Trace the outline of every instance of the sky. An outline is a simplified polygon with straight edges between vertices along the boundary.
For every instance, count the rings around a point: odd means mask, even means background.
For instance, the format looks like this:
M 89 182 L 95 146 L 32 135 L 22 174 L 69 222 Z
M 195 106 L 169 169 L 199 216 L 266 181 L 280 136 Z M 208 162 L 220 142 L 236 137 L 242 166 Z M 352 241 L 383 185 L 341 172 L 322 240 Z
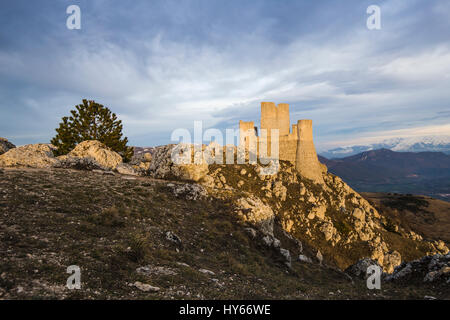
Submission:
M 178 128 L 192 129 L 195 121 L 203 121 L 203 128 L 237 129 L 239 120 L 254 121 L 259 126 L 261 102 L 289 103 L 292 124 L 299 119 L 313 119 L 315 146 L 320 150 L 344 145 L 374 142 L 387 138 L 421 135 L 450 135 L 450 0 L 395 0 L 383 1 L 345 0 L 302 1 L 222 0 L 185 1 L 111 0 L 70 1 L 62 0 L 1 0 L 0 5 L 0 135 L 18 145 L 50 141 L 61 119 L 85 99 L 94 100 L 110 108 L 123 121 L 125 134 L 132 145 L 151 146 L 170 143 L 171 132 Z M 81 29 L 68 30 L 66 9 L 70 5 L 79 5 L 81 12 Z M 366 25 L 369 5 L 378 5 L 381 10 L 381 30 L 369 30 Z

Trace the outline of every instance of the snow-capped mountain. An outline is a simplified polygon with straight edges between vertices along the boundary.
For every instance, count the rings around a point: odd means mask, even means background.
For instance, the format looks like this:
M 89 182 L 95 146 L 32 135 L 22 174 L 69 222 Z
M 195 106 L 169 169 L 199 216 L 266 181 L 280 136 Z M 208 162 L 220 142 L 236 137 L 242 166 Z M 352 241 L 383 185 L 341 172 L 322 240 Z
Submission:
M 425 137 L 396 138 L 384 140 L 379 143 L 376 143 L 368 145 L 357 145 L 340 147 L 321 152 L 319 152 L 322 156 L 329 159 L 346 157 L 367 151 L 381 149 L 389 149 L 393 151 L 410 152 L 422 152 L 427 151 L 442 152 L 450 155 L 450 136 L 427 136 Z

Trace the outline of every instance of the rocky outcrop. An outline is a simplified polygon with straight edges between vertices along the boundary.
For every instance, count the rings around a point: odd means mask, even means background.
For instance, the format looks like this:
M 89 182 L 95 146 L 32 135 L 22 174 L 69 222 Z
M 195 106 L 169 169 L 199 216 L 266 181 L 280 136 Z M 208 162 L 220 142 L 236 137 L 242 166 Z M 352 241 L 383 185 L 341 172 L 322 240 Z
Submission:
M 157 292 L 161 289 L 158 287 L 152 286 L 149 284 L 144 283 L 137 281 L 133 284 L 133 285 L 140 290 L 146 292 Z
M 247 198 L 241 198 L 236 201 L 236 213 L 245 221 L 255 225 L 264 233 L 271 235 L 273 234 L 274 213 L 270 206 L 268 206 L 262 202 L 259 198 L 253 197 L 249 197 Z
M 445 255 L 449 253 L 449 248 L 445 245 L 444 241 L 440 240 L 438 241 L 434 241 L 431 246 L 432 248 L 431 254 L 441 254 Z
M 0 155 L 4 154 L 5 153 L 9 150 L 14 148 L 17 147 L 6 139 L 0 137 Z
M 249 165 L 227 164 L 208 164 L 201 153 L 211 147 L 214 151 L 210 154 L 215 157 L 216 147 L 213 143 L 209 146 L 203 146 L 197 150 L 193 145 L 180 144 L 163 146 L 154 148 L 148 172 L 151 177 L 184 181 L 197 181 L 202 187 L 201 191 L 192 184 L 173 184 L 172 191 L 178 197 L 194 200 L 206 195 L 233 201 L 236 214 L 244 221 L 254 225 L 264 234 L 263 241 L 270 247 L 275 247 L 277 243 L 273 234 L 275 218 L 279 223 L 283 230 L 311 246 L 314 252 L 323 252 L 323 261 L 332 260 L 343 269 L 356 262 L 353 252 L 358 249 L 361 258 L 368 257 L 382 267 L 384 272 L 391 273 L 402 261 L 402 251 L 392 251 L 389 237 L 385 238 L 386 232 L 390 232 L 386 227 L 386 221 L 369 202 L 363 198 L 338 177 L 326 172 L 325 168 L 321 167 L 322 182 L 303 176 L 292 163 L 285 161 L 279 163 L 278 171 L 268 175 L 261 164 Z M 448 249 L 443 242 L 426 242 L 430 253 L 446 253 Z M 423 241 L 419 235 L 399 229 L 398 235 L 410 241 Z M 329 256 L 331 251 L 340 257 Z
M 68 155 L 59 157 L 60 160 L 68 165 L 72 164 L 75 166 L 79 163 L 87 162 L 91 162 L 93 161 L 101 167 L 107 170 L 111 170 L 115 169 L 118 165 L 122 163 L 122 157 L 117 153 L 113 151 L 102 143 L 98 141 L 94 140 L 89 140 L 79 143 Z M 88 160 L 81 160 L 83 159 L 90 159 Z
M 393 251 L 385 254 L 383 260 L 383 269 L 384 269 L 386 273 L 392 273 L 396 267 L 400 265 L 402 261 L 401 254 L 397 251 Z
M 346 269 L 345 272 L 353 276 L 364 279 L 367 279 L 368 276 L 367 271 L 370 266 L 375 266 L 380 267 L 380 266 L 377 261 L 367 258 L 363 258 L 357 262 Z
M 109 169 L 104 167 L 98 163 L 92 158 L 86 158 L 72 157 L 65 155 L 58 157 L 59 162 L 54 165 L 54 167 L 61 168 L 67 168 L 81 170 L 97 170 L 106 171 Z
M 273 184 L 272 189 L 273 195 L 278 198 L 281 200 L 279 201 L 285 201 L 286 199 L 287 188 L 284 186 L 282 181 L 275 181 Z
M 420 279 L 424 282 L 433 283 L 440 283 L 448 285 L 450 284 L 450 254 L 444 255 L 437 254 L 433 256 L 428 256 L 409 262 L 405 262 L 395 268 L 393 273 L 385 276 L 385 281 L 410 281 L 416 279 Z
M 47 168 L 52 167 L 58 164 L 60 162 L 54 156 L 53 152 L 56 148 L 52 144 L 31 144 L 19 147 L 10 149 L 5 153 L 0 156 L 0 167 L 20 167 L 43 168 Z
M 115 169 L 118 173 L 125 175 L 131 175 L 135 176 L 140 174 L 140 172 L 135 167 L 130 164 L 126 163 L 122 163 L 118 165 L 117 166 Z
M 168 184 L 167 186 L 171 188 L 175 196 L 186 199 L 187 200 L 194 200 L 192 201 L 198 200 L 202 198 L 207 197 L 208 194 L 205 189 L 201 185 L 197 184 Z
M 150 163 L 152 159 L 152 154 L 147 152 L 148 153 L 140 153 L 133 156 L 129 164 L 138 165 L 143 162 L 146 163 Z
M 119 154 L 111 150 L 99 141 L 91 140 L 82 142 L 75 147 L 68 155 L 64 155 L 56 158 L 53 153 L 57 148 L 50 144 L 39 144 L 27 145 L 11 149 L 0 156 L 0 166 L 7 167 L 17 167 L 48 168 L 52 167 L 61 168 L 68 168 L 88 170 L 112 170 L 122 163 L 122 159 Z
M 143 175 L 147 175 L 149 171 L 152 158 L 152 154 L 148 152 L 143 153 L 135 154 L 129 163 L 133 168 L 136 173 L 136 174 Z
M 332 222 L 326 222 L 322 224 L 319 229 L 324 235 L 326 241 L 330 241 L 333 246 L 337 244 L 340 241 L 341 237 L 334 226 Z
M 192 145 L 180 144 L 176 145 L 168 145 L 155 148 L 149 168 L 149 174 L 156 178 L 169 179 L 188 180 L 197 182 L 204 178 L 208 172 L 208 165 L 202 158 L 202 153 L 195 150 Z

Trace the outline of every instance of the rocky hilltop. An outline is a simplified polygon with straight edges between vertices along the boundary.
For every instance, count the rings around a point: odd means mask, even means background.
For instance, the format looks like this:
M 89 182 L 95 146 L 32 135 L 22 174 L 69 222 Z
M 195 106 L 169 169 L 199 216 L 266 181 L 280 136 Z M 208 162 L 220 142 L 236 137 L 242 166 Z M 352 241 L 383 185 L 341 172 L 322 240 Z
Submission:
M 354 266 L 364 261 L 380 265 L 385 273 L 394 276 L 406 268 L 408 275 L 418 269 L 429 282 L 448 283 L 448 248 L 442 239 L 429 239 L 397 223 L 378 210 L 335 175 L 328 173 L 325 166 L 321 166 L 322 182 L 318 183 L 302 176 L 290 161 L 279 161 L 277 174 L 267 174 L 266 166 L 259 164 L 209 164 L 204 161 L 199 163 L 175 164 L 171 157 L 176 145 L 168 145 L 154 148 L 152 155 L 139 154 L 129 163 L 123 163 L 120 156 L 97 141 L 86 141 L 78 145 L 69 155 L 54 157 L 51 145 L 41 144 L 12 148 L 0 156 L 0 167 L 6 168 L 1 173 L 3 198 L 1 206 L 3 214 L 28 205 L 26 201 L 22 203 L 20 197 L 13 201 L 13 189 L 5 188 L 5 184 L 13 183 L 18 188 L 30 189 L 33 185 L 21 185 L 31 168 L 39 169 L 52 179 L 57 178 L 60 183 L 66 175 L 71 176 L 90 171 L 95 174 L 88 179 L 93 185 L 100 184 L 104 190 L 94 197 L 105 197 L 106 203 L 117 204 L 115 197 L 122 200 L 121 205 L 128 203 L 124 198 L 124 194 L 138 202 L 154 199 L 144 206 L 145 210 L 153 210 L 155 196 L 165 200 L 168 206 L 175 200 L 177 205 L 165 211 L 163 203 L 157 220 L 153 220 L 153 227 L 169 224 L 177 208 L 189 208 L 190 215 L 204 211 L 203 206 L 218 219 L 233 219 L 242 231 L 255 252 L 275 258 L 271 263 L 280 263 L 291 272 L 305 272 L 305 266 L 311 263 L 323 266 L 325 272 L 340 274 L 339 281 L 349 281 L 342 271 L 346 269 L 351 278 L 355 275 Z M 90 230 L 95 233 L 96 224 L 101 229 L 105 227 L 102 223 L 113 225 L 127 225 L 130 215 L 119 210 L 106 214 L 96 213 L 98 203 L 87 202 L 82 211 L 95 211 L 88 214 Z M 203 226 L 204 222 L 196 216 L 197 225 L 172 233 L 162 229 L 165 239 L 175 245 L 176 253 L 183 252 L 187 240 L 200 232 L 210 241 L 212 236 Z M 40 204 L 55 201 L 41 198 L 46 189 L 35 190 L 31 204 L 35 210 L 48 212 Z M 127 181 L 127 188 L 133 188 L 129 183 L 138 183 L 139 191 L 135 195 L 133 189 L 107 188 L 107 179 Z M 425 257 L 432 257 L 439 262 L 429 269 L 422 267 Z M 14 232 L 15 228 L 10 222 L 0 229 L 4 237 Z M 149 228 L 144 216 L 137 219 L 142 223 L 138 228 Z M 58 191 L 51 191 L 53 198 L 69 197 L 68 193 L 57 195 Z M 60 208 L 61 204 L 53 204 L 50 211 L 56 215 Z M 198 156 L 193 147 L 189 146 L 192 150 L 192 160 Z M 144 239 L 142 241 L 140 250 L 146 251 Z M 4 249 L 14 251 L 14 245 Z M 200 250 L 202 245 L 198 243 L 195 250 Z M 145 190 L 147 184 L 152 196 Z M 212 150 L 203 145 L 202 150 Z M 136 209 L 131 202 L 128 207 Z M 228 147 L 234 150 L 237 155 L 236 147 Z M 70 215 L 76 214 L 69 208 Z
M 213 197 L 232 200 L 236 207 L 236 213 L 245 221 L 252 222 L 270 237 L 274 223 L 278 223 L 288 233 L 311 247 L 316 253 L 320 253 L 328 262 L 342 269 L 368 256 L 382 266 L 385 272 L 390 273 L 405 260 L 415 259 L 426 255 L 447 254 L 449 250 L 443 241 L 426 241 L 412 230 L 406 230 L 380 214 L 371 204 L 338 177 L 323 170 L 322 175 L 324 183 L 317 183 L 300 175 L 291 162 L 281 160 L 278 172 L 273 175 L 262 175 L 264 167 L 260 165 L 211 165 L 205 164 L 173 165 L 170 156 L 175 146 L 157 147 L 148 174 L 156 178 L 197 181 Z

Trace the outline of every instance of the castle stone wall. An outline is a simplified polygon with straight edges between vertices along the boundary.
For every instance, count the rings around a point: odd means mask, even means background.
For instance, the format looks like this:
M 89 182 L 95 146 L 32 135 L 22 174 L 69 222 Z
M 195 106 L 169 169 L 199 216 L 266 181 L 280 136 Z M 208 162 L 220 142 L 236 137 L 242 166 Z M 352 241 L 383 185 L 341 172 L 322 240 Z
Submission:
M 267 138 L 265 142 L 260 140 L 265 136 L 261 134 L 259 137 L 254 136 L 258 144 L 258 154 L 263 154 L 271 156 L 271 143 L 272 139 L 270 135 L 272 129 L 279 129 L 279 159 L 289 161 L 295 165 L 298 172 L 303 176 L 313 180 L 319 183 L 323 183 L 322 173 L 324 169 L 318 160 L 317 155 L 313 141 L 312 124 L 312 120 L 298 120 L 297 124 L 292 124 L 292 131 L 290 127 L 289 104 L 281 103 L 277 106 L 272 102 L 261 102 L 261 129 L 267 129 Z M 248 122 L 240 121 L 240 134 L 244 136 L 248 134 L 247 130 L 254 128 L 254 122 Z M 263 147 L 267 146 L 265 152 L 260 152 L 259 147 L 261 141 Z M 249 138 L 240 143 L 245 143 L 248 149 Z
M 240 144 L 244 143 L 246 148 L 249 149 L 249 146 L 250 140 L 255 139 L 253 140 L 257 141 L 255 126 L 253 121 L 248 122 L 240 120 L 239 125 L 239 136 L 240 134 L 239 140 L 240 138 L 239 144 Z
M 323 183 L 322 168 L 319 162 L 313 141 L 312 120 L 298 120 L 297 126 L 298 132 L 297 148 L 295 165 L 296 169 L 301 175 L 314 181 L 318 183 Z
M 274 102 L 261 102 L 261 129 L 266 129 L 268 132 L 268 136 L 270 136 L 271 129 L 279 129 L 279 136 L 289 135 L 290 131 L 290 127 L 289 104 L 280 103 L 277 107 Z

